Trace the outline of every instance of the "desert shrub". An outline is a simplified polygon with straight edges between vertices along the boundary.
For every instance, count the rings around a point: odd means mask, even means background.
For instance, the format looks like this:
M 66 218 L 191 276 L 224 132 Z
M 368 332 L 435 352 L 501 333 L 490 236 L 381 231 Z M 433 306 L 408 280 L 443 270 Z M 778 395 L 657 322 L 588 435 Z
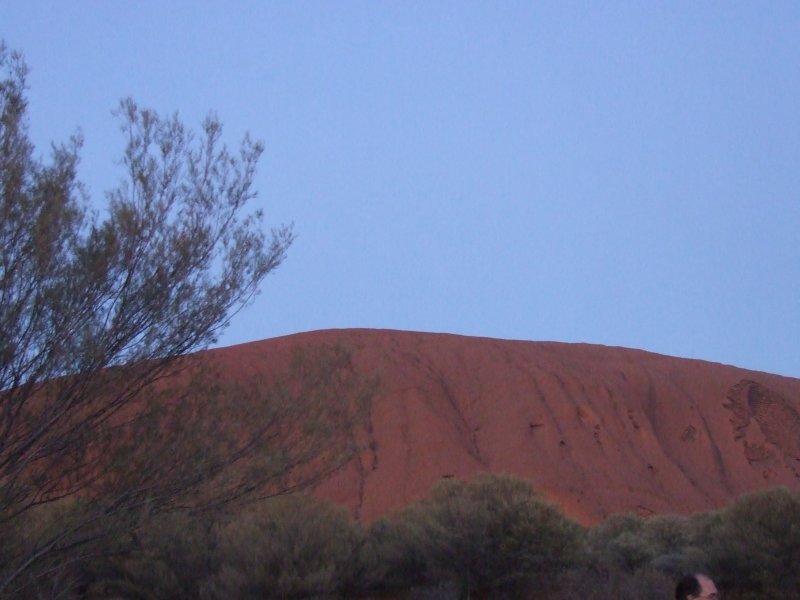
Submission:
M 645 519 L 641 534 L 649 543 L 657 555 L 663 555 L 678 552 L 689 546 L 690 535 L 686 518 L 676 515 L 660 515 Z
M 285 496 L 251 504 L 226 513 L 172 513 L 149 517 L 133 532 L 119 538 L 106 540 L 101 556 L 84 565 L 84 584 L 87 598 L 109 598 L 194 600 L 297 598 L 325 597 L 347 591 L 359 576 L 357 556 L 361 540 L 360 530 L 343 511 L 306 496 Z
M 410 517 L 410 509 L 401 514 L 380 519 L 371 524 L 365 533 L 364 543 L 361 550 L 360 562 L 363 574 L 362 585 L 365 590 L 381 591 L 416 590 L 421 597 L 429 593 L 435 595 L 438 584 L 434 585 L 431 591 L 427 585 L 426 560 L 418 548 L 422 533 L 419 527 L 420 519 Z
M 605 522 L 592 528 L 587 535 L 587 544 L 594 562 L 604 567 L 612 570 L 630 574 L 647 565 L 655 558 L 656 550 L 645 534 L 646 523 L 643 518 L 630 514 L 611 515 Z
M 659 555 L 651 563 L 652 567 L 660 572 L 677 580 L 683 575 L 687 573 L 704 573 L 709 572 L 709 558 L 707 552 L 701 548 L 694 546 L 687 546 L 679 551 L 671 552 Z
M 384 551 L 383 558 L 397 561 L 387 566 L 388 574 L 405 573 L 417 562 L 429 584 L 454 582 L 462 597 L 525 597 L 539 579 L 551 580 L 576 561 L 581 549 L 582 531 L 579 526 L 565 518 L 559 510 L 536 495 L 528 483 L 510 476 L 482 474 L 469 483 L 453 479 L 440 481 L 432 490 L 430 495 L 395 516 L 393 547 Z
M 74 498 L 66 498 L 40 505 L 25 512 L 14 519 L 0 523 L 0 565 L 10 565 L 17 561 L 19 556 L 32 557 L 31 565 L 20 565 L 21 573 L 4 592 L 1 597 L 18 598 L 34 598 L 38 600 L 69 600 L 78 596 L 81 586 L 80 567 L 81 561 L 91 549 L 96 532 L 90 527 L 86 527 L 84 521 L 87 514 L 91 509 L 86 503 Z M 56 552 L 52 551 L 51 543 L 55 536 L 64 547 L 74 543 L 79 547 Z
M 295 598 L 326 597 L 343 593 L 354 586 L 359 575 L 357 558 L 362 536 L 360 530 L 344 511 L 306 496 L 292 496 L 273 499 L 250 508 L 219 527 L 213 573 L 203 582 L 200 597 L 206 600 L 233 598 L 248 599 Z
M 83 562 L 83 586 L 86 598 L 124 598 L 147 599 L 170 598 L 176 600 L 197 598 L 204 575 L 213 570 L 216 541 L 215 523 L 221 516 L 216 513 L 187 514 L 182 511 L 152 515 L 142 515 L 138 525 L 117 537 L 102 539 L 96 553 Z
M 713 535 L 709 537 L 708 547 L 712 568 L 722 587 L 741 598 L 800 598 L 800 590 L 800 492 L 779 488 L 745 495 L 722 511 Z
M 687 572 L 699 572 L 707 570 L 709 560 L 707 553 L 702 547 L 706 539 L 696 528 L 702 526 L 699 521 L 692 522 L 687 518 L 675 515 L 663 515 L 647 519 L 631 514 L 614 515 L 589 531 L 587 538 L 593 568 L 600 571 L 625 573 L 635 575 L 642 570 L 655 570 L 669 577 L 676 578 Z
M 744 496 L 723 510 L 697 514 L 687 518 L 671 515 L 644 519 L 631 515 L 617 515 L 591 529 L 587 536 L 589 562 L 570 573 L 566 587 L 570 589 L 588 585 L 616 597 L 625 597 L 625 589 L 634 590 L 640 587 L 639 582 L 662 577 L 672 580 L 687 572 L 708 572 L 728 597 L 746 600 L 769 598 L 800 599 L 800 572 L 796 569 L 800 561 L 800 492 L 777 488 Z M 585 589 L 575 592 L 585 597 Z
M 591 600 L 611 598 L 637 600 L 641 598 L 666 599 L 673 597 L 675 579 L 687 572 L 703 572 L 707 570 L 708 556 L 699 544 L 706 538 L 710 525 L 710 520 L 690 519 L 675 515 L 667 515 L 645 518 L 630 514 L 616 514 L 590 529 L 587 535 L 587 560 L 570 571 L 563 579 L 562 591 L 558 598 L 579 597 Z
M 709 560 L 707 552 L 703 548 L 706 544 L 706 537 L 702 535 L 705 529 L 699 519 L 694 521 L 678 515 L 663 515 L 646 519 L 642 534 L 653 555 L 650 565 L 660 572 L 675 579 L 688 572 L 707 572 Z

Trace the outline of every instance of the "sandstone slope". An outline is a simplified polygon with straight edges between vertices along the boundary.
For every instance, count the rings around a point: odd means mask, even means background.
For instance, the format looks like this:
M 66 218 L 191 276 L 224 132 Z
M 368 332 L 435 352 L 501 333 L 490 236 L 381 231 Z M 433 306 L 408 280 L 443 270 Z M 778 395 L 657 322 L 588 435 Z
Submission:
M 371 411 L 371 444 L 359 461 L 322 484 L 317 493 L 351 508 L 357 516 L 369 521 L 426 494 L 436 480 L 451 477 L 468 478 L 481 471 L 513 474 L 524 478 L 572 517 L 590 525 L 616 512 L 636 512 L 643 515 L 696 512 L 718 507 L 745 492 L 776 485 L 800 487 L 800 380 L 696 360 L 675 358 L 636 350 L 584 344 L 513 341 L 440 334 L 355 329 L 313 332 L 214 350 L 208 354 L 225 364 L 230 376 L 239 376 L 283 362 L 294 345 L 341 341 L 352 349 L 357 369 L 380 374 L 380 390 Z

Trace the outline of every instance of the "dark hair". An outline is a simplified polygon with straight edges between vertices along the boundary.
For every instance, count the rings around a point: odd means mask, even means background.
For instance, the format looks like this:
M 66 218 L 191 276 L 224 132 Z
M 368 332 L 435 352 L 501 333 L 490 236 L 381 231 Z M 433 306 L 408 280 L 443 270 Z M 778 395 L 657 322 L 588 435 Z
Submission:
M 676 585 L 675 596 L 675 600 L 687 600 L 691 596 L 698 596 L 701 590 L 701 586 L 697 576 L 692 573 L 681 578 Z

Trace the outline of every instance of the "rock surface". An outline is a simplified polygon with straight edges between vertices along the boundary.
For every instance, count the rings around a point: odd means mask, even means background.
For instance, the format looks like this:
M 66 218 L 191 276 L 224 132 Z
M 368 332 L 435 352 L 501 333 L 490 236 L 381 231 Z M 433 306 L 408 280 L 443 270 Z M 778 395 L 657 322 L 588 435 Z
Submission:
M 742 493 L 777 485 L 800 488 L 800 380 L 702 361 L 669 357 L 637 350 L 584 344 L 515 341 L 426 333 L 355 329 L 312 332 L 209 351 L 209 355 L 225 362 L 233 376 L 248 365 L 282 363 L 294 345 L 342 342 L 352 350 L 357 369 L 380 376 L 380 389 L 372 408 L 370 443 L 358 461 L 321 484 L 316 493 L 349 507 L 357 517 L 369 521 L 425 495 L 438 479 L 453 477 L 467 479 L 482 471 L 512 474 L 529 480 L 535 489 L 583 524 L 593 524 L 616 512 L 633 512 L 643 515 L 696 512 L 720 507 Z

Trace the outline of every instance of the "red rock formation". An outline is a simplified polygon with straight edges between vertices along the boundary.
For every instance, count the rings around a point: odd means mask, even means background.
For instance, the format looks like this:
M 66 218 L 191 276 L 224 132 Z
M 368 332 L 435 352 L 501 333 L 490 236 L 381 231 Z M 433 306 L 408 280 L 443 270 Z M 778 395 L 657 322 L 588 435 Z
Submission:
M 248 365 L 282 363 L 293 345 L 341 340 L 352 348 L 357 369 L 380 374 L 381 387 L 372 409 L 372 444 L 358 462 L 321 485 L 318 494 L 348 506 L 360 517 L 369 521 L 426 494 L 436 480 L 449 477 L 470 478 L 481 470 L 522 476 L 570 516 L 590 525 L 615 512 L 636 512 L 640 514 L 690 513 L 719 507 L 745 492 L 776 485 L 800 488 L 800 380 L 696 360 L 675 358 L 636 350 L 583 344 L 513 341 L 435 334 L 377 330 L 331 330 L 278 338 L 211 351 L 210 355 L 228 365 L 232 375 Z

